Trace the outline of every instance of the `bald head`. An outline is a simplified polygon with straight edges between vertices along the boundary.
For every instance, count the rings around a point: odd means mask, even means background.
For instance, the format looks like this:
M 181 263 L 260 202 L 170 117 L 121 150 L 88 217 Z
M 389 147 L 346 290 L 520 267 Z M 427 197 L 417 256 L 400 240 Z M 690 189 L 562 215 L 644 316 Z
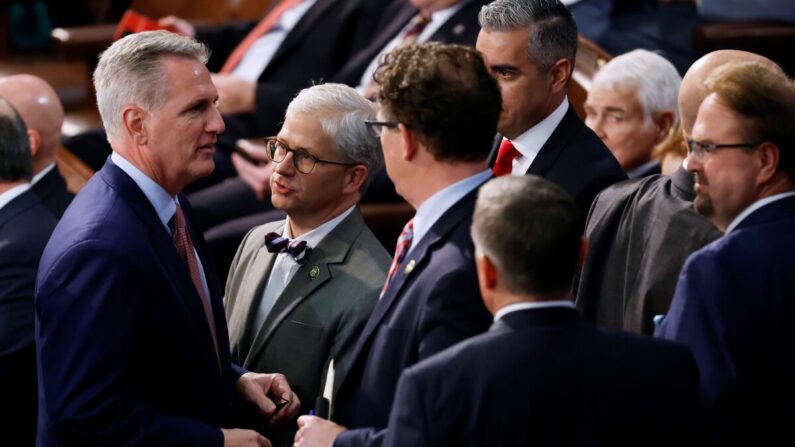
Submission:
M 33 167 L 34 174 L 48 165 L 54 160 L 54 153 L 60 141 L 64 114 L 63 108 L 57 94 L 49 84 L 40 78 L 30 75 L 20 74 L 0 78 L 0 95 L 11 103 L 25 122 L 29 130 L 31 149 L 33 156 Z
M 690 135 L 697 116 L 698 108 L 707 95 L 707 89 L 703 82 L 719 67 L 731 63 L 756 62 L 762 64 L 779 73 L 783 74 L 782 69 L 775 63 L 766 57 L 750 52 L 735 50 L 719 50 L 707 54 L 695 62 L 689 69 L 682 80 L 679 92 L 678 103 L 682 128 L 686 136 Z

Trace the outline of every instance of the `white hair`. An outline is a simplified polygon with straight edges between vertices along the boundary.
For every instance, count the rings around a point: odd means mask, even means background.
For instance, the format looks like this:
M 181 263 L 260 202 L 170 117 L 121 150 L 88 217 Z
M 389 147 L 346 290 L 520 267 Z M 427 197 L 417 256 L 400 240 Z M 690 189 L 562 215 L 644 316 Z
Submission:
M 363 195 L 375 174 L 383 166 L 383 156 L 380 146 L 380 141 L 369 132 L 365 124 L 365 120 L 374 119 L 376 114 L 375 106 L 354 89 L 346 85 L 330 83 L 317 85 L 301 90 L 288 106 L 286 114 L 297 113 L 311 114 L 317 116 L 325 133 L 334 143 L 336 148 L 346 161 L 364 165 L 368 171 L 368 176 L 361 189 Z
M 658 54 L 642 49 L 637 49 L 616 57 L 603 66 L 596 74 L 593 80 L 592 88 L 601 87 L 611 90 L 630 88 L 636 89 L 639 100 L 644 110 L 644 121 L 649 125 L 653 116 L 664 110 L 671 110 L 674 114 L 673 127 L 678 123 L 679 116 L 677 104 L 679 90 L 682 79 L 673 64 Z
M 193 59 L 205 65 L 210 54 L 204 45 L 191 38 L 164 31 L 151 31 L 128 35 L 113 44 L 103 52 L 93 76 L 93 80 L 97 98 L 98 107 L 105 129 L 109 136 L 117 136 L 121 128 L 121 113 L 127 105 L 136 104 L 149 110 L 155 110 L 161 106 L 167 96 L 165 91 L 169 84 L 165 80 L 165 73 L 162 69 L 161 60 L 163 56 L 175 56 Z

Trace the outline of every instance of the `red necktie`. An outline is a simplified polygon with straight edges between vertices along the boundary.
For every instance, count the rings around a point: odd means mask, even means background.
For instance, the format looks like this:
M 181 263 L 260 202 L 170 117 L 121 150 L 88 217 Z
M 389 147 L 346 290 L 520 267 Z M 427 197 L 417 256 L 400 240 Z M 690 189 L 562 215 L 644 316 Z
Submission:
M 404 259 L 413 239 L 413 219 L 411 219 L 404 227 L 397 241 L 397 243 L 394 257 L 389 269 L 384 286 L 379 297 L 379 299 L 384 295 L 395 273 Z
M 199 268 L 191 238 L 186 226 L 186 222 L 181 207 L 177 204 L 175 213 L 172 219 L 174 234 L 174 241 L 177 251 L 181 258 L 188 268 L 190 276 L 196 290 L 200 297 L 206 318 L 209 326 L 217 360 L 220 368 L 220 360 L 215 327 L 208 301 L 199 272 Z
M 512 166 L 513 160 L 521 154 L 508 139 L 503 139 L 499 148 L 497 158 L 493 167 L 493 172 L 495 176 L 500 176 L 512 173 Z
M 235 69 L 251 46 L 261 37 L 266 34 L 276 25 L 283 14 L 288 10 L 293 8 L 304 0 L 281 0 L 250 32 L 228 57 L 219 73 L 229 73 Z

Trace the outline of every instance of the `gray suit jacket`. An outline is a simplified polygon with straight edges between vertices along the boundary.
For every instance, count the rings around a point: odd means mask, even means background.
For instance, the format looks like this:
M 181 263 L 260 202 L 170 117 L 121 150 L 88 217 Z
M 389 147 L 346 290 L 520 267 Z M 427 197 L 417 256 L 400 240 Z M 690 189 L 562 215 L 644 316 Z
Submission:
M 232 264 L 226 287 L 225 301 L 232 356 L 235 362 L 253 371 L 283 373 L 301 401 L 303 414 L 313 408 L 316 397 L 322 393 L 329 361 L 334 358 L 335 370 L 334 393 L 350 368 L 351 352 L 378 298 L 391 260 L 387 252 L 365 224 L 360 212 L 357 208 L 314 248 L 306 264 L 297 271 L 277 300 L 260 329 L 251 327 L 276 255 L 268 252 L 264 242 L 265 235 L 272 231 L 281 234 L 286 221 L 272 222 L 255 228 L 246 235 Z

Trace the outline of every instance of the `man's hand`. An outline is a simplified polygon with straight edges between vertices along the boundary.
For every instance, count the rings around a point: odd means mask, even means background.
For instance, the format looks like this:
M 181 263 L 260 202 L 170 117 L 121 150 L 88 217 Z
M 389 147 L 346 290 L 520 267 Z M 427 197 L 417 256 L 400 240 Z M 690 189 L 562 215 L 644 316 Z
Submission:
M 218 91 L 219 98 L 218 107 L 219 111 L 224 114 L 252 113 L 255 108 L 255 101 L 256 83 L 247 81 L 231 74 L 220 74 L 216 73 L 212 75 L 212 80 Z
M 291 390 L 285 377 L 281 374 L 262 374 L 249 372 L 242 375 L 238 380 L 236 384 L 237 391 L 247 400 L 255 404 L 261 413 L 269 417 L 271 424 L 278 425 L 292 420 L 297 414 L 300 408 L 300 402 L 297 396 Z M 277 406 L 274 401 L 287 403 L 282 406 Z
M 331 447 L 339 434 L 347 429 L 335 423 L 315 416 L 302 416 L 298 418 L 298 425 L 299 429 L 294 440 L 294 447 Z
M 171 28 L 179 34 L 191 37 L 195 37 L 196 32 L 194 26 L 187 21 L 183 19 L 173 15 L 169 15 L 158 20 L 158 24 L 162 26 L 166 26 Z
M 254 144 L 247 142 L 245 149 L 249 157 L 261 163 L 258 165 L 247 160 L 237 153 L 233 153 L 231 157 L 232 162 L 239 176 L 253 191 L 258 199 L 262 201 L 269 198 L 271 190 L 269 182 L 273 168 L 273 163 L 271 163 L 264 145 Z
M 250 446 L 257 447 L 271 447 L 269 440 L 253 430 L 235 429 L 221 429 L 224 437 L 224 447 L 246 447 Z

